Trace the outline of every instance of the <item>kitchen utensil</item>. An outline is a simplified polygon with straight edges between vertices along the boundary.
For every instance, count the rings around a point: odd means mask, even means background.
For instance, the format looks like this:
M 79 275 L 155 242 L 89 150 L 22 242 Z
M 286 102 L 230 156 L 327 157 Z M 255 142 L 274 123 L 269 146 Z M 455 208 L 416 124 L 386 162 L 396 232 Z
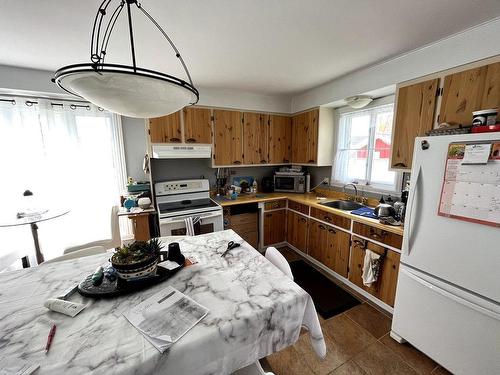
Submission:
M 235 241 L 230 241 L 227 246 L 227 249 L 222 253 L 221 257 L 223 257 L 231 250 L 235 248 L 240 246 L 240 244 L 238 243 L 233 242 Z
M 375 215 L 379 218 L 384 217 L 394 217 L 396 213 L 394 207 L 390 205 L 385 203 L 381 203 L 376 207 L 374 211 Z

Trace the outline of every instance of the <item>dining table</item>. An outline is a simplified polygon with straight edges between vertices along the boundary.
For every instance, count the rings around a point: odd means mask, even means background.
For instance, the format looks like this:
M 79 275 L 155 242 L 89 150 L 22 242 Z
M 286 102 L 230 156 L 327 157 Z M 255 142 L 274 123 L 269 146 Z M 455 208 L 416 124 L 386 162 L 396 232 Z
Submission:
M 231 229 L 207 234 L 174 238 L 160 238 L 166 249 L 171 242 L 178 242 L 182 253 L 192 264 L 181 269 L 167 280 L 143 290 L 112 298 L 95 299 L 73 294 L 68 300 L 86 304 L 86 308 L 73 318 L 47 309 L 43 303 L 49 298 L 54 298 L 76 285 L 100 266 L 108 263 L 111 253 L 107 253 L 46 264 L 35 267 L 0 274 L 0 330 L 2 334 L 0 345 L 0 368 L 3 361 L 24 361 L 39 367 L 37 374 L 230 374 L 295 343 L 304 326 L 310 330 L 311 344 L 319 356 L 324 356 L 324 340 L 311 296 Z M 208 309 L 208 313 L 203 319 L 163 353 L 159 352 L 123 315 L 150 297 L 169 286 L 178 290 Z M 45 346 L 50 329 L 55 324 L 57 328 L 50 350 L 45 354 Z M 222 256 L 230 241 L 241 244 Z

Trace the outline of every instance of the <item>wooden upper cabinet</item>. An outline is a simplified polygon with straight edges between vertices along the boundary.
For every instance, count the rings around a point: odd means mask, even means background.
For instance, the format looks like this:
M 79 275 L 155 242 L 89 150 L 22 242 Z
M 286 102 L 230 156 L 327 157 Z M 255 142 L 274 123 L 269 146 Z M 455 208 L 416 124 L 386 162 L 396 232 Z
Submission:
M 486 65 L 485 66 L 467 70 L 446 76 L 444 80 L 443 95 L 441 103 L 439 119 L 440 123 L 446 122 L 452 124 L 470 125 L 472 122 L 472 112 L 478 110 L 482 109 L 481 103 L 484 90 L 486 77 L 488 69 Z
M 218 110 L 214 110 L 214 165 L 237 165 L 242 164 L 243 159 L 242 155 L 243 149 L 242 140 L 243 136 L 242 131 L 242 113 L 237 111 Z
M 500 108 L 500 62 L 487 65 L 487 70 L 482 98 L 482 109 Z
M 152 143 L 181 143 L 181 130 L 180 111 L 179 111 L 172 114 L 165 116 L 154 118 L 149 119 L 150 138 Z
M 245 112 L 243 115 L 243 164 L 267 164 L 268 162 L 269 127 L 268 122 L 268 115 L 259 113 Z
M 318 153 L 319 109 L 313 109 L 313 110 L 293 116 L 292 119 L 292 163 L 309 164 L 317 164 Z M 333 128 L 333 123 L 331 125 Z
M 410 169 L 413 155 L 413 149 L 415 138 L 419 136 L 424 136 L 426 132 L 433 128 L 433 124 L 439 79 L 433 79 L 431 80 L 399 88 L 396 106 L 396 113 L 394 119 L 392 148 L 391 159 L 391 167 L 398 169 Z
M 292 122 L 291 117 L 275 115 L 269 115 L 269 164 L 291 163 L 292 132 Z
M 211 109 L 203 108 L 187 107 L 183 109 L 184 129 L 185 143 L 199 143 L 208 144 L 212 143 Z

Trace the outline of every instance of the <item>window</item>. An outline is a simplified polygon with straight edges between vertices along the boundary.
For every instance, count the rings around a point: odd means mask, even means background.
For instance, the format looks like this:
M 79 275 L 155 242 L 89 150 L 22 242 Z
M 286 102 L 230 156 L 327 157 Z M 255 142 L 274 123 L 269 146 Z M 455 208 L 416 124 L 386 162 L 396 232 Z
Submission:
M 401 178 L 400 174 L 389 170 L 389 164 L 393 116 L 393 103 L 371 107 L 367 109 L 341 112 L 339 122 L 336 157 L 332 171 L 332 181 L 342 184 L 354 183 L 371 187 L 367 190 L 381 190 L 394 192 L 398 190 Z
M 126 175 L 120 117 L 92 106 L 73 106 L 68 102 L 55 101 L 59 105 L 53 105 L 53 101 L 39 99 L 37 104 L 26 105 L 26 98 L 15 98 L 15 102 L 0 101 L 0 175 L 2 179 L 0 190 L 3 199 L 1 216 L 15 217 L 16 213 L 25 209 L 22 194 L 27 188 L 34 193 L 33 200 L 37 207 L 49 208 L 62 207 L 70 209 L 70 213 L 60 218 L 39 223 L 39 232 L 41 247 L 46 259 L 61 255 L 65 248 L 110 237 L 111 227 L 110 223 L 111 207 L 120 203 L 120 196 L 126 184 Z M 28 256 L 34 253 L 29 225 L 13 228 L 0 228 L 1 249 L 18 249 Z M 128 232 L 126 226 L 122 226 L 122 235 Z

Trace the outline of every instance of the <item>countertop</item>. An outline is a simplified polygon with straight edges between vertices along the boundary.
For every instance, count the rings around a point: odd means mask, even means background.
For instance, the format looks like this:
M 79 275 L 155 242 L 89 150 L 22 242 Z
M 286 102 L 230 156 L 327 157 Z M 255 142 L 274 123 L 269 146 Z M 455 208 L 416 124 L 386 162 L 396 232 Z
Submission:
M 403 227 L 381 224 L 378 220 L 364 217 L 352 214 L 350 212 L 321 205 L 320 203 L 330 200 L 336 200 L 342 198 L 337 196 L 327 197 L 323 200 L 318 200 L 318 194 L 314 193 L 307 193 L 303 194 L 293 193 L 268 193 L 246 194 L 238 196 L 237 200 L 232 200 L 226 197 L 221 199 L 213 198 L 223 207 L 249 203 L 267 202 L 279 199 L 286 199 L 300 203 L 345 217 L 357 222 L 370 225 L 395 234 L 403 235 Z

